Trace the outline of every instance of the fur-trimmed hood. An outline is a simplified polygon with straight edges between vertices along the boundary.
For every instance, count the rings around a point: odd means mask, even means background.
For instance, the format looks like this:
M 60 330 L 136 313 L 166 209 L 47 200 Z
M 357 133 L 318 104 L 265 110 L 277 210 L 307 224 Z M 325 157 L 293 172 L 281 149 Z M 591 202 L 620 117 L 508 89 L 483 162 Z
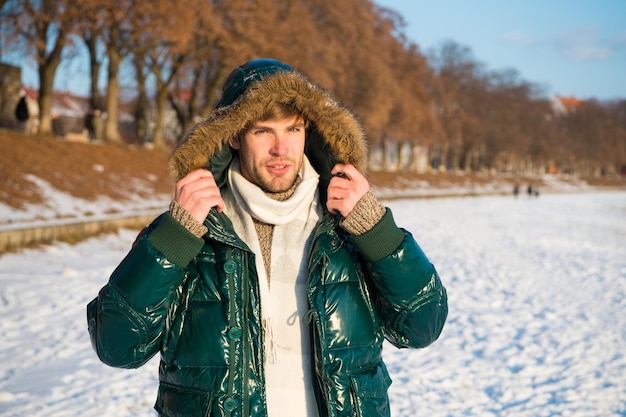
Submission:
M 335 163 L 351 163 L 363 174 L 366 168 L 366 145 L 365 138 L 361 125 L 350 111 L 338 103 L 322 88 L 314 84 L 290 67 L 275 60 L 255 60 L 250 71 L 249 63 L 237 68 L 239 83 L 233 82 L 233 74 L 227 80 L 224 91 L 224 97 L 232 96 L 232 89 L 242 90 L 228 100 L 223 100 L 207 118 L 197 123 L 186 135 L 173 152 L 169 160 L 168 168 L 173 178 L 180 179 L 195 169 L 204 168 L 211 170 L 219 186 L 224 185 L 227 168 L 236 152 L 229 145 L 229 139 L 237 135 L 248 126 L 250 122 L 258 120 L 276 103 L 290 104 L 297 109 L 309 123 L 305 148 L 305 153 L 320 176 L 320 186 L 325 186 L 331 177 L 330 172 Z M 259 73 L 259 67 L 267 71 Z M 268 71 L 268 65 L 273 65 Z

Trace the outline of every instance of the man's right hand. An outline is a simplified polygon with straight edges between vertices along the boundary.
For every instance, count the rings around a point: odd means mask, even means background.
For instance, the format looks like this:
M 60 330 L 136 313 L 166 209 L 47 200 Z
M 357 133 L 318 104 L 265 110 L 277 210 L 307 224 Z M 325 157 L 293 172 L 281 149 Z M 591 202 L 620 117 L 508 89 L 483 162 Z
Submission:
M 191 172 L 176 183 L 175 194 L 175 198 L 176 202 L 186 209 L 192 216 L 202 224 L 212 207 L 216 207 L 219 213 L 224 209 L 224 203 L 219 189 L 211 172 L 205 169 L 198 169 Z

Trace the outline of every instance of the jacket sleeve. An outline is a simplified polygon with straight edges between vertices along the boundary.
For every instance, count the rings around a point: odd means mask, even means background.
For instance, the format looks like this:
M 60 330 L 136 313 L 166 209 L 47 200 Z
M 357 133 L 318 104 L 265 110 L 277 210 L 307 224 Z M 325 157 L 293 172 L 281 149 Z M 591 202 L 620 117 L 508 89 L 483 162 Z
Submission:
M 448 314 L 447 293 L 435 269 L 410 233 L 397 227 L 388 208 L 383 218 L 372 230 L 361 235 L 349 237 L 365 259 L 365 265 L 368 273 L 375 305 L 385 325 L 385 337 L 394 345 L 401 348 L 406 347 L 419 348 L 426 347 L 437 339 L 441 333 Z
M 200 250 L 203 241 L 190 234 L 166 213 L 158 218 L 141 232 L 129 253 L 114 271 L 107 283 L 87 306 L 88 329 L 93 347 L 102 362 L 114 367 L 135 368 L 144 364 L 158 352 L 167 334 L 167 327 L 180 300 L 188 274 L 186 268 L 194 253 Z

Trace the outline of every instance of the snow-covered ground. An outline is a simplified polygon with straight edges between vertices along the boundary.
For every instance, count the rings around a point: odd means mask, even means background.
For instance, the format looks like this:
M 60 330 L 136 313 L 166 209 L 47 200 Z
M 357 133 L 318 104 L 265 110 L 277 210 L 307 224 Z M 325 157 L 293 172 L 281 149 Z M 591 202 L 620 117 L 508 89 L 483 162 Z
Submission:
M 450 315 L 440 340 L 424 350 L 396 350 L 387 344 L 384 355 L 394 382 L 390 390 L 394 417 L 437 416 L 574 416 L 579 417 L 626 416 L 626 205 L 626 192 L 594 192 L 570 194 L 543 194 L 537 199 L 502 197 L 451 198 L 389 201 L 398 223 L 411 230 L 437 268 L 448 289 Z M 73 245 L 62 243 L 0 256 L 0 417 L 65 416 L 151 416 L 157 388 L 157 359 L 138 370 L 115 370 L 100 363 L 90 347 L 84 309 L 128 250 L 136 232 L 125 230 Z
M 158 213 L 170 204 L 171 194 L 152 194 L 147 198 L 144 193 L 129 194 L 126 201 L 114 200 L 106 196 L 102 196 L 95 200 L 86 200 L 74 197 L 67 193 L 56 189 L 46 180 L 27 173 L 24 177 L 35 186 L 44 203 L 27 205 L 17 210 L 0 202 L 0 231 L 79 222 L 85 220 L 103 220 L 123 216 Z M 408 180 L 400 181 L 392 187 L 378 186 L 372 189 L 379 198 L 409 198 L 507 194 L 512 192 L 511 184 L 505 177 L 492 177 L 490 181 L 480 183 L 467 180 L 457 184 L 440 180 L 436 187 L 427 181 Z M 553 175 L 544 175 L 536 178 L 543 183 L 541 193 L 568 192 L 591 192 L 597 189 L 588 185 L 585 181 Z M 139 190 L 152 189 L 152 185 L 142 180 L 130 179 L 134 189 Z M 104 168 L 95 164 L 94 169 L 99 171 Z M 522 194 L 524 193 L 526 184 L 522 183 Z
M 42 226 L 55 224 L 72 223 L 85 220 L 103 220 L 114 217 L 163 212 L 163 207 L 168 207 L 172 195 L 162 194 L 154 194 L 149 198 L 136 194 L 130 194 L 126 201 L 114 200 L 104 195 L 93 201 L 73 197 L 69 194 L 53 188 L 48 181 L 29 174 L 24 177 L 37 187 L 44 203 L 40 204 L 30 204 L 23 208 L 16 209 L 0 202 L 0 231 Z M 140 189 L 142 184 L 138 179 L 131 179 L 132 183 L 137 183 L 136 188 Z

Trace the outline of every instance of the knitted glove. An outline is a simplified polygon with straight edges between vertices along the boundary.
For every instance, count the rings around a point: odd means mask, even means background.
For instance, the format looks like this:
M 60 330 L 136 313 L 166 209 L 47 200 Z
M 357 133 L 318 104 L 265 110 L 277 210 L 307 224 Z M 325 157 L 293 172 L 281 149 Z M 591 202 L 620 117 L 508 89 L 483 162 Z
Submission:
M 352 235 L 360 235 L 372 229 L 382 218 L 386 211 L 385 207 L 379 202 L 371 191 L 369 191 L 364 195 L 362 196 L 348 216 L 341 221 L 339 225 Z
M 171 216 L 187 229 L 190 232 L 197 237 L 200 238 L 208 231 L 208 228 L 196 220 L 185 208 L 175 201 L 172 201 L 170 205 L 169 209 Z

